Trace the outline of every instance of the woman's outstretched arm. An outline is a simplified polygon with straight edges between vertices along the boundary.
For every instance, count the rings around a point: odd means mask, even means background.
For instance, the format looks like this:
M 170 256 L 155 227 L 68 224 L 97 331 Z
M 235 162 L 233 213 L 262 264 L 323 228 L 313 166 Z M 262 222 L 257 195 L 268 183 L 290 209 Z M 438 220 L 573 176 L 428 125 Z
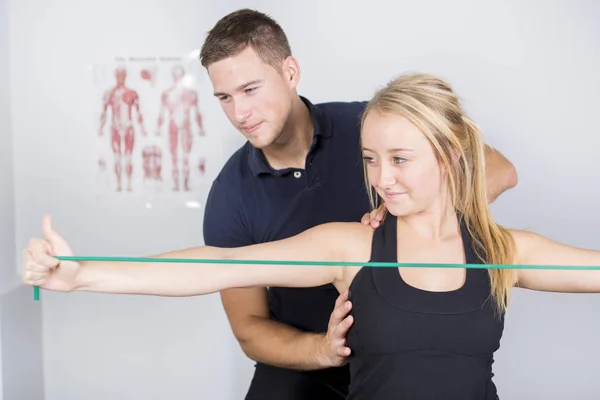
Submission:
M 91 261 L 79 262 L 58 260 L 54 256 L 68 256 L 73 254 L 68 243 L 52 228 L 49 217 L 45 217 L 43 227 L 45 239 L 32 239 L 28 248 L 24 251 L 23 264 L 23 279 L 27 284 L 39 286 L 43 289 L 61 291 L 87 291 L 107 293 L 138 294 L 169 296 L 187 296 L 207 294 L 230 288 L 260 286 L 308 287 L 338 282 L 342 277 L 342 267 L 336 266 L 248 265 L 212 263 L 130 262 L 109 262 Z M 358 231 L 363 232 L 360 236 L 366 238 L 365 233 L 373 230 L 358 223 L 333 223 L 320 225 L 288 239 L 231 249 L 203 246 L 151 256 L 151 258 L 211 259 L 228 260 L 337 261 L 347 261 L 352 244 L 358 240 L 354 233 Z
M 515 240 L 516 249 L 515 264 L 536 265 L 583 266 L 600 266 L 600 251 L 580 248 L 560 243 L 538 234 L 524 231 L 512 230 L 511 234 Z M 566 270 L 518 269 L 516 286 L 534 290 L 554 292 L 587 293 L 600 293 L 600 270 Z

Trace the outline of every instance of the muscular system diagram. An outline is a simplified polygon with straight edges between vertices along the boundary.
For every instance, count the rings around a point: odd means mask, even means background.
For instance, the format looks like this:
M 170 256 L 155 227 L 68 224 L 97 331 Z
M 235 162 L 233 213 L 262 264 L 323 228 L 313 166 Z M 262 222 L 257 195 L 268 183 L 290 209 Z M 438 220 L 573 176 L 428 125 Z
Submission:
M 156 60 L 140 62 L 122 59 L 111 65 L 101 66 L 95 70 L 97 100 L 94 110 L 100 109 L 97 151 L 95 166 L 98 175 L 96 179 L 99 194 L 106 195 L 121 193 L 130 193 L 148 195 L 152 193 L 182 193 L 205 189 L 206 162 L 207 150 L 201 138 L 205 136 L 204 118 L 200 110 L 199 90 L 196 86 L 197 76 L 191 70 L 194 66 L 186 66 L 178 60 Z M 154 131 L 156 135 L 147 135 L 147 121 L 155 121 Z
M 157 133 L 159 135 L 167 113 L 169 142 L 169 151 L 171 159 L 173 186 L 173 191 L 179 191 L 182 183 L 184 191 L 189 191 L 190 167 L 190 155 L 193 143 L 192 126 L 192 117 L 197 126 L 200 137 L 204 135 L 202 119 L 198 106 L 198 95 L 195 91 L 185 86 L 183 80 L 185 76 L 185 71 L 182 66 L 176 65 L 172 70 L 173 85 L 162 93 L 158 120 Z
M 146 132 L 143 124 L 143 118 L 140 110 L 139 97 L 136 91 L 129 88 L 125 84 L 127 73 L 124 68 L 117 68 L 115 71 L 116 85 L 110 89 L 106 91 L 103 97 L 103 105 L 100 120 L 99 136 L 103 136 L 103 130 L 107 117 L 107 111 L 111 111 L 110 131 L 111 133 L 111 145 L 114 161 L 114 171 L 117 183 L 116 190 L 120 192 L 122 190 L 123 170 L 125 170 L 127 190 L 132 191 L 131 179 L 133 171 L 132 154 L 135 142 L 135 136 L 133 120 L 133 109 L 137 114 L 137 121 L 140 127 L 142 135 L 146 136 Z M 98 163 L 106 163 L 103 159 Z

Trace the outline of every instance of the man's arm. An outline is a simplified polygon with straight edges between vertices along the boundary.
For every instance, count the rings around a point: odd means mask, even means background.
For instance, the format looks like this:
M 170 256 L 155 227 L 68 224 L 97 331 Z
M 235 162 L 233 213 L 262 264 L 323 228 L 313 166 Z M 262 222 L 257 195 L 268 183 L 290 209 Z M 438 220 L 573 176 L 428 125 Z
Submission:
M 295 328 L 270 318 L 266 288 L 252 288 L 250 289 L 231 289 L 221 292 L 222 301 L 228 318 L 235 336 L 245 354 L 254 361 L 284 368 L 300 370 L 313 370 L 344 365 L 350 352 L 345 345 L 345 336 L 352 322 L 352 318 L 346 318 L 350 306 L 347 301 L 347 294 L 340 295 L 337 301 L 335 312 L 331 315 L 330 323 L 331 329 L 329 335 L 325 334 L 301 331 Z
M 486 145 L 485 147 L 487 192 L 489 203 L 494 202 L 503 192 L 516 186 L 518 182 L 518 177 L 516 169 L 512 163 L 500 152 Z
M 226 289 L 220 292 L 222 303 L 234 334 L 245 354 L 254 361 L 284 368 L 303 370 L 313 370 L 343 364 L 348 353 L 336 355 L 336 351 L 349 352 L 344 346 L 335 346 L 343 338 L 350 325 L 344 318 L 349 309 L 344 310 L 345 298 L 341 295 L 335 313 L 331 315 L 331 328 L 329 335 L 301 331 L 293 327 L 271 319 L 266 288 Z M 216 181 L 211 189 L 206 206 L 204 218 L 204 240 L 206 245 L 221 247 L 237 247 L 254 244 L 245 222 L 242 203 L 237 194 L 230 190 L 222 183 Z

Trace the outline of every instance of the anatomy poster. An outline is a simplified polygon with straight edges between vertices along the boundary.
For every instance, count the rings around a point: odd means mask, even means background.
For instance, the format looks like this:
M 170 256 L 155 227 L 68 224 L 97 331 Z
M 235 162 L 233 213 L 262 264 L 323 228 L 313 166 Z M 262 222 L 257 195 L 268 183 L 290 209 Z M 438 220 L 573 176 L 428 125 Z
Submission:
M 206 182 L 206 161 L 208 150 L 204 139 L 208 133 L 204 130 L 202 104 L 199 98 L 199 63 L 197 59 L 156 57 L 148 58 L 132 58 L 118 58 L 104 65 L 98 65 L 93 68 L 94 91 L 94 121 L 97 128 L 95 135 L 95 153 L 96 185 L 98 194 L 105 198 L 142 197 L 147 199 L 166 198 L 181 198 L 188 199 L 199 198 L 190 194 L 203 194 L 210 182 Z

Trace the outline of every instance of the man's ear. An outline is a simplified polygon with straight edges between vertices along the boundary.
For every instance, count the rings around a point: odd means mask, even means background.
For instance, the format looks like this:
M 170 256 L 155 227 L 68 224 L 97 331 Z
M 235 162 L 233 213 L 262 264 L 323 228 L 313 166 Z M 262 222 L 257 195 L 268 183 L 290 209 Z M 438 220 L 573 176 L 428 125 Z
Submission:
M 285 81 L 289 85 L 290 89 L 296 89 L 299 83 L 300 77 L 300 67 L 298 62 L 296 58 L 292 56 L 288 56 L 284 61 L 282 66 L 282 70 Z

